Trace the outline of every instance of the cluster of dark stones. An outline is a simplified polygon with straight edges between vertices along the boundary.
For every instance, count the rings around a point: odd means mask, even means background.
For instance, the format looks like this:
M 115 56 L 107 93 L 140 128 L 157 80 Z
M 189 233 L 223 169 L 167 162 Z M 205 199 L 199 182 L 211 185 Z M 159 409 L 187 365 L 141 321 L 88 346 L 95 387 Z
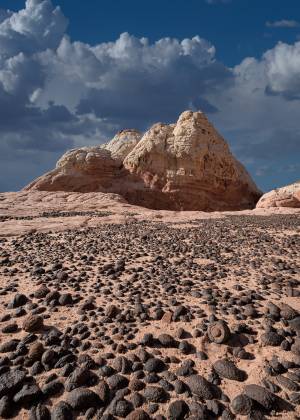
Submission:
M 110 216 L 114 213 L 113 212 L 107 211 L 51 211 L 47 212 L 42 212 L 42 213 L 38 215 L 22 216 L 0 216 L 0 222 L 4 222 L 8 220 L 32 220 L 40 218 L 50 218 L 73 217 L 79 216 L 88 217 L 105 217 Z
M 1 215 L 0 218 L 0 222 L 4 222 L 8 220 L 32 220 L 36 218 L 38 216 L 14 216 L 4 215 L 6 216 Z
M 39 217 L 51 218 L 64 217 L 86 216 L 93 217 L 106 217 L 112 215 L 113 213 L 109 211 L 53 211 L 49 212 L 45 212 L 41 213 Z
M 233 218 L 210 221 L 193 221 L 193 227 L 174 228 L 161 223 L 138 222 L 54 233 L 34 233 L 0 240 L 0 302 L 2 310 L 0 320 L 0 418 L 21 417 L 24 409 L 31 419 L 71 419 L 81 415 L 86 419 L 207 419 L 233 419 L 237 416 L 246 416 L 249 420 L 262 419 L 282 411 L 295 413 L 300 402 L 300 315 L 295 309 L 280 300 L 285 296 L 298 297 L 299 289 L 300 218 L 294 216 Z M 274 347 L 284 356 L 270 358 L 266 363 L 261 384 L 249 382 L 248 372 L 238 366 L 243 359 L 255 362 L 255 348 Z M 226 346 L 226 355 L 210 361 L 209 353 L 197 347 L 198 338 L 217 349 Z M 240 384 L 241 393 L 230 400 L 224 386 L 229 380 Z M 172 335 L 163 328 L 171 324 L 177 327 Z M 225 287 L 228 278 L 235 280 L 232 288 Z M 201 365 L 205 366 L 205 373 L 198 371 Z M 157 335 L 152 331 L 160 324 Z M 294 232 L 284 236 L 285 229 Z M 61 319 L 63 327 L 55 323 Z M 198 259 L 208 261 L 201 264 Z

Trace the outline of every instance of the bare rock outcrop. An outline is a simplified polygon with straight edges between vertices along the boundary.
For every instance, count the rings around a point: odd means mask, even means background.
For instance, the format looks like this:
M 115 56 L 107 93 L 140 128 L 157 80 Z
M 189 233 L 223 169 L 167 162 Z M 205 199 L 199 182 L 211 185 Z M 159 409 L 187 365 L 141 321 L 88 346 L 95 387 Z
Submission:
M 40 177 L 24 189 L 33 189 L 45 191 L 89 192 L 113 192 L 113 186 L 120 178 L 124 178 L 124 171 L 122 171 L 122 162 L 129 152 L 130 153 L 142 137 L 140 133 L 136 130 L 122 130 L 111 141 L 103 145 L 91 147 L 84 147 L 68 151 L 59 159 L 54 170 Z
M 180 117 L 176 125 L 156 124 L 146 133 L 141 140 L 124 161 L 124 166 L 133 174 L 139 177 L 143 181 L 136 185 L 140 199 L 144 198 L 144 206 L 154 208 L 167 208 L 181 210 L 232 210 L 253 208 L 261 194 L 244 167 L 232 155 L 227 144 L 214 128 L 203 113 L 199 112 L 185 111 Z M 145 190 L 147 190 L 147 197 L 145 197 Z M 129 202 L 131 197 L 126 197 Z
M 300 208 L 300 180 L 290 185 L 281 188 L 275 189 L 267 193 L 262 196 L 257 204 L 256 208 L 266 208 L 283 207 Z
M 106 192 L 120 175 L 120 165 L 118 161 L 111 158 L 111 153 L 103 148 L 96 146 L 94 147 L 87 147 L 71 150 L 64 154 L 58 162 L 55 169 L 37 179 L 27 186 L 25 189 L 31 189 L 45 191 L 89 192 Z
M 26 188 L 47 191 L 108 192 L 122 195 L 129 203 L 155 209 L 178 210 L 202 210 L 207 211 L 240 210 L 254 207 L 261 194 L 244 167 L 232 155 L 227 144 L 214 128 L 202 112 L 185 111 L 179 118 L 178 123 L 169 125 L 158 123 L 153 126 L 142 136 L 135 130 L 125 130 L 119 133 L 108 143 L 102 146 L 86 147 L 69 151 L 58 161 L 56 169 L 39 178 Z
M 138 131 L 133 129 L 131 130 L 123 130 L 117 133 L 113 139 L 109 142 L 101 146 L 103 148 L 111 152 L 111 157 L 122 162 L 126 157 L 135 147 L 141 139 L 143 135 Z

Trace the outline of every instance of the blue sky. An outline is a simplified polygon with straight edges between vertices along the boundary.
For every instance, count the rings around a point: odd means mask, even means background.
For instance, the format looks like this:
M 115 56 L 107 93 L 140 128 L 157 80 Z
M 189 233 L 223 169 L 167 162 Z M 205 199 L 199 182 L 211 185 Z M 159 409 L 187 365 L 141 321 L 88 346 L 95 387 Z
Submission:
M 0 190 L 17 190 L 33 178 L 52 168 L 58 157 L 68 148 L 104 142 L 119 129 L 133 127 L 145 130 L 155 121 L 173 122 L 187 108 L 202 109 L 229 143 L 233 151 L 246 166 L 261 189 L 266 190 L 300 179 L 300 4 L 298 0 L 143 0 L 90 0 L 86 2 L 77 0 L 27 0 L 1 0 L 0 25 L 0 106 L 3 111 L 0 117 Z
M 83 2 L 79 1 L 71 2 L 67 0 L 53 2 L 61 5 L 63 9 L 70 18 L 70 25 L 69 32 L 73 39 L 79 39 L 92 44 L 115 39 L 123 32 L 128 32 L 138 37 L 146 36 L 152 41 L 165 37 L 188 38 L 198 35 L 208 40 L 216 46 L 218 59 L 231 66 L 237 64 L 246 56 L 259 56 L 266 50 L 273 47 L 277 41 L 294 42 L 297 35 L 300 35 L 300 28 L 275 30 L 265 28 L 265 22 L 270 21 L 277 21 L 283 18 L 300 20 L 300 5 L 298 0 L 232 0 L 231 4 L 209 4 L 202 0 L 146 0 L 89 1 L 90 8 L 86 8 Z M 83 25 L 83 20 L 88 25 Z
M 216 0 L 215 4 L 209 4 L 204 0 L 90 0 L 86 1 L 78 0 L 53 0 L 52 3 L 61 7 L 65 15 L 69 20 L 68 32 L 73 40 L 79 40 L 93 45 L 103 42 L 115 40 L 123 32 L 128 32 L 138 37 L 147 37 L 152 41 L 165 37 L 188 38 L 198 35 L 208 40 L 216 46 L 218 59 L 230 66 L 237 64 L 246 56 L 253 56 L 258 57 L 265 51 L 273 47 L 276 42 L 281 41 L 293 43 L 300 34 L 300 27 L 290 28 L 266 28 L 266 22 L 272 22 L 284 19 L 300 21 L 300 4 L 298 0 L 233 0 L 226 2 Z M 19 11 L 24 6 L 24 0 L 1 0 L 1 7 Z

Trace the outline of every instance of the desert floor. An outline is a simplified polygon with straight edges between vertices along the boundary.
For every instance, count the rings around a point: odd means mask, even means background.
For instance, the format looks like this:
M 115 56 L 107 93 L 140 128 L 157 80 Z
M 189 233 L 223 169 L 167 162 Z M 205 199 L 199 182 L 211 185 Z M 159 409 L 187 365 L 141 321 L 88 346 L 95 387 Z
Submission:
M 47 419 L 51 411 L 51 419 L 88 418 L 169 419 L 260 418 L 300 419 L 300 210 L 280 209 L 215 213 L 154 211 L 131 206 L 115 195 L 93 194 L 24 192 L 0 195 L 0 416 L 5 417 Z

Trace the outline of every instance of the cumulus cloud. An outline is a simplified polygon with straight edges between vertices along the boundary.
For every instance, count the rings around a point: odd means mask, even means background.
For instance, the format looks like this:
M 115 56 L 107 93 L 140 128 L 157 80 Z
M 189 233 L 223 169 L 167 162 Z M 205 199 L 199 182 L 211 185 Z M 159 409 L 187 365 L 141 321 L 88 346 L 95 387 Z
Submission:
M 267 190 L 292 181 L 297 177 L 296 170 L 300 154 L 299 100 L 294 96 L 294 100 L 290 100 L 290 81 L 291 73 L 285 71 L 285 66 L 275 65 L 277 55 L 282 50 L 281 54 L 285 55 L 292 46 L 280 43 L 271 50 L 267 51 L 260 60 L 252 58 L 246 58 L 238 65 L 233 68 L 235 82 L 232 87 L 209 98 L 212 103 L 216 103 L 219 109 L 218 113 L 211 116 L 216 125 L 230 142 L 233 150 L 240 160 L 245 163 L 263 189 Z M 295 91 L 299 90 L 300 84 L 293 78 Z M 283 169 L 287 166 L 294 169 L 288 173 Z M 276 77 L 272 68 L 277 68 Z M 297 54 L 294 59 L 298 59 Z
M 12 12 L 8 10 L 0 9 L 0 23 L 1 23 L 8 18 L 13 14 Z
M 281 95 L 291 100 L 300 98 L 300 42 L 297 42 L 293 45 L 289 45 L 281 42 L 277 44 L 275 48 L 265 53 L 263 59 L 265 61 L 268 80 L 268 83 L 266 88 L 268 93 L 277 95 Z
M 295 28 L 300 26 L 300 24 L 298 21 L 292 20 L 282 19 L 284 20 L 272 21 L 274 22 L 268 21 L 266 23 L 266 27 L 273 28 Z
M 206 92 L 223 84 L 230 83 L 232 76 L 231 71 L 215 60 L 215 48 L 209 43 L 199 37 L 181 40 L 166 38 L 152 44 L 145 38 L 139 39 L 124 32 L 115 42 L 105 43 L 92 47 L 86 44 L 78 43 L 73 43 L 65 36 L 56 52 L 47 52 L 41 56 L 41 61 L 48 70 L 48 80 L 44 90 L 38 99 L 39 103 L 44 103 L 51 99 L 58 103 L 66 103 L 66 95 L 69 107 L 76 109 L 78 115 L 92 113 L 99 117 L 117 120 L 124 124 L 135 123 L 144 126 L 160 118 L 168 120 L 185 107 L 197 107 L 198 102 L 205 104 L 204 96 Z M 210 109 L 213 107 L 207 104 Z
M 298 135 L 299 131 L 298 120 L 300 85 L 299 75 L 300 53 L 300 42 L 293 45 L 280 43 L 263 55 L 261 59 L 247 58 L 234 68 L 229 68 L 217 60 L 214 45 L 198 36 L 188 39 L 165 38 L 152 43 L 146 38 L 138 38 L 127 33 L 121 34 L 117 40 L 92 46 L 81 42 L 71 42 L 66 33 L 67 21 L 60 9 L 53 6 L 50 0 L 27 0 L 25 8 L 18 12 L 0 11 L 0 168 L 6 176 L 1 178 L 0 189 L 19 188 L 51 166 L 61 153 L 68 148 L 86 144 L 97 144 L 108 140 L 118 130 L 124 128 L 138 128 L 145 131 L 153 122 L 162 121 L 167 122 L 174 121 L 181 112 L 187 108 L 202 109 L 225 135 L 240 158 L 257 174 L 267 173 L 263 168 L 278 160 L 280 155 L 286 160 L 281 166 L 298 167 L 292 158 L 299 150 Z M 276 150 L 276 156 L 270 156 L 269 149 Z M 16 164 L 18 173 L 25 175 L 16 178 Z M 288 144 L 285 155 L 280 152 Z
M 2 11 L 2 18 L 0 17 L 0 55 L 5 57 L 14 56 L 21 52 L 26 54 L 33 53 L 49 48 L 56 48 L 60 42 L 63 35 L 67 27 L 67 20 L 62 13 L 59 7 L 54 8 L 50 0 L 26 0 L 25 8 L 15 13 Z
M 50 0 L 27 0 L 24 10 L 14 13 L 2 10 L 0 25 L 0 101 L 1 111 L 0 118 L 1 148 L 3 161 L 8 152 L 11 159 L 14 154 L 30 151 L 37 154 L 52 153 L 56 156 L 69 147 L 106 141 L 118 130 L 124 127 L 136 127 L 144 129 L 157 120 L 173 120 L 184 108 L 201 106 L 207 110 L 216 110 L 204 97 L 205 92 L 231 82 L 232 72 L 215 59 L 215 49 L 210 43 L 198 37 L 181 40 L 166 38 L 152 44 L 145 38 L 139 39 L 126 33 L 122 34 L 116 41 L 92 46 L 79 42 L 72 42 L 65 34 L 67 20 L 59 9 L 53 7 Z
M 98 67 L 95 73 L 96 79 L 92 80 L 91 75 L 86 86 L 85 95 L 78 104 L 77 109 L 78 114 L 93 113 L 97 116 L 119 121 L 125 124 L 138 124 L 140 128 L 161 119 L 169 122 L 183 109 L 188 107 L 197 108 L 200 102 L 206 111 L 214 108 L 204 99 L 206 93 L 223 85 L 230 84 L 232 77 L 231 71 L 215 60 L 215 49 L 207 42 L 198 37 L 181 41 L 174 39 L 162 39 L 153 44 L 149 43 L 147 39 L 138 39 L 125 33 L 115 43 L 103 44 L 92 51 L 98 60 Z

